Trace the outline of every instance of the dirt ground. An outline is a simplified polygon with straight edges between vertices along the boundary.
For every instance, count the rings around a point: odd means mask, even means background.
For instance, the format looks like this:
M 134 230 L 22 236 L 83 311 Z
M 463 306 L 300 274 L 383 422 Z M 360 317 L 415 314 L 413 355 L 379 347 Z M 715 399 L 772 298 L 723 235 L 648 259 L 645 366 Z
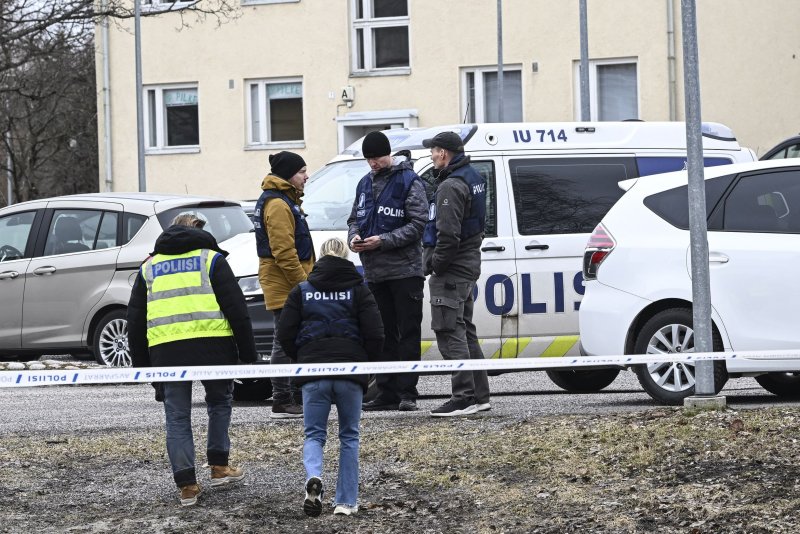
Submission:
M 180 508 L 165 455 L 162 431 L 151 432 L 118 430 L 103 434 L 35 435 L 5 435 L 0 440 L 0 532 L 139 533 L 229 532 L 489 533 L 636 532 L 736 533 L 797 532 L 800 528 L 799 410 L 787 408 L 697 413 L 661 408 L 629 414 L 521 419 L 489 415 L 440 421 L 424 417 L 405 419 L 372 419 L 362 427 L 361 511 L 354 517 L 333 517 L 330 507 L 317 519 L 303 515 L 302 428 L 295 422 L 232 427 L 233 463 L 244 466 L 248 476 L 240 485 L 221 490 L 207 489 L 195 507 Z M 332 424 L 326 459 L 326 497 L 332 497 L 338 449 Z

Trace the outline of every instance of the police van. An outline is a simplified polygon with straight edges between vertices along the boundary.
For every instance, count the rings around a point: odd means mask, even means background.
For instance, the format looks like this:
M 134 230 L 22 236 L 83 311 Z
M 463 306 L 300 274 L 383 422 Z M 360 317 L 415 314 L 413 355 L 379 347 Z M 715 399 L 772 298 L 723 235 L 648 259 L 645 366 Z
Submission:
M 617 183 L 628 179 L 686 168 L 686 147 L 684 122 L 631 122 L 462 124 L 427 128 L 385 130 L 394 154 L 406 150 L 430 197 L 436 189 L 429 149 L 423 148 L 422 141 L 442 131 L 454 131 L 462 137 L 466 153 L 487 183 L 486 230 L 481 249 L 482 273 L 476 287 L 474 319 L 486 358 L 554 357 L 578 354 L 578 311 L 584 291 L 581 261 L 589 235 L 604 215 L 624 192 Z M 306 185 L 303 205 L 316 247 L 333 235 L 344 239 L 358 181 L 369 171 L 358 140 L 312 176 Z M 730 128 L 713 122 L 701 125 L 706 167 L 756 160 L 754 151 L 739 146 Z M 556 384 L 569 391 L 597 391 L 610 384 L 619 370 L 547 371 Z M 431 328 L 427 295 L 423 323 L 423 359 L 440 358 Z M 359 265 L 357 253 L 349 258 Z

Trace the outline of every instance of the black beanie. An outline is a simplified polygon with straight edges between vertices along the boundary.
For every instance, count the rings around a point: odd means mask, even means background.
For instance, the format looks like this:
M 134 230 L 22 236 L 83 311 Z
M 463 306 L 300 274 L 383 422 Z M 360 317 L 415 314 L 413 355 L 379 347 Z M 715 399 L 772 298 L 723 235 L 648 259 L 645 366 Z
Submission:
M 362 143 L 362 152 L 365 158 L 375 158 L 389 155 L 391 151 L 391 148 L 389 140 L 386 135 L 379 131 L 374 131 L 367 134 Z
M 271 174 L 275 175 L 285 180 L 291 179 L 301 168 L 306 166 L 306 163 L 302 157 L 294 153 L 286 151 L 282 151 L 275 154 L 270 155 L 268 159 L 271 166 Z

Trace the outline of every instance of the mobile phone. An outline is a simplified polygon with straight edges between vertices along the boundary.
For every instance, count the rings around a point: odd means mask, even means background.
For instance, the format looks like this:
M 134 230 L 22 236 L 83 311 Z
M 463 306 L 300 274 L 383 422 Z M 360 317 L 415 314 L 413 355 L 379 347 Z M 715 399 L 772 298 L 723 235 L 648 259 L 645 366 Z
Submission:
M 365 243 L 365 240 L 363 239 L 357 239 L 353 241 L 353 244 L 361 244 Z

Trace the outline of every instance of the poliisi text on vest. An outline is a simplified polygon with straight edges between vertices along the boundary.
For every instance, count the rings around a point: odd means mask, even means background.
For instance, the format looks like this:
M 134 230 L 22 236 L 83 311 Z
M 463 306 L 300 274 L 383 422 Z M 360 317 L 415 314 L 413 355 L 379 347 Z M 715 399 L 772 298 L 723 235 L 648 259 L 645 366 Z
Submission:
M 196 255 L 196 257 L 171 259 L 159 262 L 153 265 L 153 276 L 156 277 L 163 275 L 190 272 L 199 271 L 201 268 L 200 257 Z
M 404 209 L 388 207 L 384 206 L 378 206 L 378 214 L 382 214 L 393 217 L 404 217 Z
M 332 292 L 324 292 L 320 291 L 310 292 L 310 291 L 305 293 L 305 300 L 330 301 L 347 300 L 351 300 L 351 289 L 346 291 Z

